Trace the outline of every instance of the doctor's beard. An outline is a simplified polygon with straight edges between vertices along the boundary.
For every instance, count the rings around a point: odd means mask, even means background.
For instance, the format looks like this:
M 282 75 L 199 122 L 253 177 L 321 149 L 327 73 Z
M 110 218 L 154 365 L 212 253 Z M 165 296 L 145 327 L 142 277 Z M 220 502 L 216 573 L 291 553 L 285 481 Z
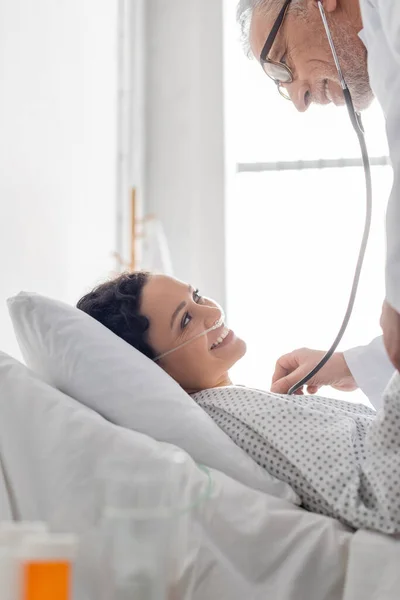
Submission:
M 331 30 L 336 49 L 343 74 L 350 91 L 356 110 L 361 111 L 367 109 L 370 105 L 374 98 L 370 84 L 368 70 L 367 51 L 363 43 L 353 29 L 344 25 L 331 22 Z

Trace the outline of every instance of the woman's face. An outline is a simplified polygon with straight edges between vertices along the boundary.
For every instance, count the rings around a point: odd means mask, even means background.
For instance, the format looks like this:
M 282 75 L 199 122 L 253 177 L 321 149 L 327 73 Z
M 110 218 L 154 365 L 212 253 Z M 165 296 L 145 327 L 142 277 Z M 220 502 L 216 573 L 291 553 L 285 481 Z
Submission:
M 195 289 L 171 277 L 160 275 L 151 275 L 142 292 L 141 313 L 149 319 L 148 341 L 156 353 L 160 355 L 195 337 L 213 326 L 221 318 L 221 308 L 209 298 L 203 298 Z M 205 389 L 229 384 L 228 370 L 246 353 L 246 344 L 222 323 L 222 325 L 162 358 L 157 363 L 189 393 Z

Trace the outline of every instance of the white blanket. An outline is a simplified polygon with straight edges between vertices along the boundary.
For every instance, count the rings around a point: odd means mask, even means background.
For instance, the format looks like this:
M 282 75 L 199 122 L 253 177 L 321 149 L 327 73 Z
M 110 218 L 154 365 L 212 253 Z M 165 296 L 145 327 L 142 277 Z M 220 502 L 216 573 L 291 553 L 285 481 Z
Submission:
M 10 518 L 10 508 L 14 517 L 20 519 L 45 519 L 56 530 L 77 532 L 81 540 L 74 600 L 98 600 L 101 580 L 96 551 L 100 544 L 99 531 L 103 502 L 98 475 L 106 472 L 110 461 L 119 464 L 119 474 L 125 476 L 128 486 L 149 462 L 168 463 L 174 450 L 172 446 L 161 444 L 143 435 L 112 425 L 99 416 L 44 384 L 16 362 L 0 354 L 0 454 L 6 486 L 0 476 L 0 486 L 8 502 L 0 502 L 0 519 Z M 203 541 L 200 551 L 195 593 L 192 600 L 265 600 L 272 597 L 281 600 L 342 600 L 347 578 L 346 566 L 353 536 L 345 528 L 332 519 L 309 513 L 284 501 L 250 489 L 213 470 L 214 500 L 201 512 L 200 521 L 203 531 Z M 184 465 L 192 485 L 201 485 L 206 477 L 187 456 Z M 386 590 L 379 569 L 375 589 Z M 345 600 L 367 600 L 366 596 L 351 595 Z M 373 598 L 393 600 L 399 596 L 378 595 Z
M 112 425 L 96 414 L 41 382 L 16 362 L 0 354 L 0 454 L 9 492 L 8 497 L 16 519 L 45 519 L 57 530 L 78 532 L 82 543 L 78 564 L 75 600 L 98 600 L 99 565 L 95 554 L 100 542 L 98 535 L 103 506 L 103 497 L 98 475 L 107 472 L 110 461 L 118 463 L 120 475 L 125 476 L 128 486 L 149 462 L 168 463 L 174 450 L 172 446 L 159 443 L 143 435 Z M 214 499 L 200 515 L 203 534 L 194 600 L 232 600 L 278 598 L 282 600 L 340 600 L 345 578 L 345 565 L 351 534 L 334 520 L 311 514 L 284 501 L 250 489 L 213 470 Z M 192 485 L 200 485 L 206 477 L 187 455 L 184 465 Z M 8 518 L 9 513 L 7 508 L 0 518 Z
M 9 491 L 7 488 L 7 484 L 5 475 L 4 470 L 2 466 L 1 455 L 0 458 L 0 520 L 13 520 L 13 517 L 11 505 L 11 500 Z

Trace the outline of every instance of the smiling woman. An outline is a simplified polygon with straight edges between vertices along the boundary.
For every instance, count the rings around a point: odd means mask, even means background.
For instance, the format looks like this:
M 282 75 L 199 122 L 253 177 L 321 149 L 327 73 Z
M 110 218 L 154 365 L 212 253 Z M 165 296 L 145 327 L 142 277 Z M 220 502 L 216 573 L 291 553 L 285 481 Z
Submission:
M 236 444 L 244 450 L 260 465 L 277 478 L 291 485 L 306 509 L 340 519 L 354 528 L 365 527 L 389 533 L 400 533 L 400 503 L 391 476 L 400 474 L 400 437 L 394 438 L 390 469 L 382 469 L 385 459 L 380 458 L 393 427 L 395 410 L 399 402 L 400 378 L 385 400 L 389 409 L 375 420 L 375 412 L 365 406 L 313 396 L 285 396 L 231 384 L 228 371 L 246 352 L 246 344 L 224 325 L 222 309 L 213 301 L 201 296 L 195 288 L 170 277 L 139 272 L 123 275 L 95 289 L 78 303 L 78 307 L 91 315 L 129 343 L 154 359 L 158 357 L 160 366 L 191 394 L 193 399 Z M 336 353 L 331 360 L 337 379 L 352 377 L 342 355 Z M 369 441 L 366 433 L 372 429 L 374 434 Z M 386 497 L 391 511 L 387 510 Z
M 189 393 L 230 384 L 229 370 L 246 352 L 246 344 L 225 326 L 223 310 L 216 302 L 200 295 L 198 290 L 171 277 L 143 272 L 135 272 L 122 275 L 115 279 L 103 284 L 82 298 L 78 303 L 78 307 L 100 322 L 120 337 L 155 361 Z

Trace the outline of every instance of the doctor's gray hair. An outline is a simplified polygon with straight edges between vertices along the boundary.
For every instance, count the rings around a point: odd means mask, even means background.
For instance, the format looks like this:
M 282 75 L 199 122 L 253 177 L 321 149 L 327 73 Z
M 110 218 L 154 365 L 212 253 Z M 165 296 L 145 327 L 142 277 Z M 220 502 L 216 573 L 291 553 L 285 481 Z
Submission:
M 237 9 L 237 20 L 241 28 L 242 41 L 244 49 L 248 57 L 252 57 L 249 38 L 250 36 L 250 27 L 252 16 L 255 10 L 259 9 L 267 15 L 272 9 L 278 13 L 283 6 L 284 0 L 240 0 Z M 289 9 L 297 8 L 299 13 L 304 13 L 305 9 L 302 5 L 304 0 L 292 0 Z

